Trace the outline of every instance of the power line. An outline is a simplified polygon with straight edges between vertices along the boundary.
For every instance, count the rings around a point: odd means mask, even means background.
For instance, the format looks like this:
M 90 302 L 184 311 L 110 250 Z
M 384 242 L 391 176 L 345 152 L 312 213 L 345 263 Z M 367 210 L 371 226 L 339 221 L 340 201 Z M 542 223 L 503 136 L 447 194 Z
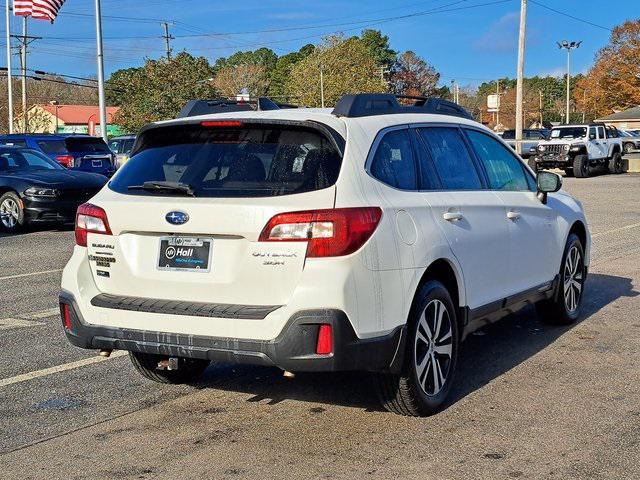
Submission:
M 538 2 L 534 0 L 529 0 L 534 4 L 553 12 L 567 17 L 580 22 L 602 29 L 612 32 L 613 31 L 611 28 L 600 25 L 587 20 L 583 19 L 562 11 L 553 8 Z

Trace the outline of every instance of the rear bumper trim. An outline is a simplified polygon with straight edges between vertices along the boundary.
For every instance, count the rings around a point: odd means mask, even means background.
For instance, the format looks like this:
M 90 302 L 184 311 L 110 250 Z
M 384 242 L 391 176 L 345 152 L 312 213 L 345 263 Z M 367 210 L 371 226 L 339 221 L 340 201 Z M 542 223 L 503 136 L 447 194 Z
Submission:
M 174 301 L 148 298 L 99 294 L 91 299 L 91 304 L 96 307 L 103 308 L 170 315 L 178 315 L 238 319 L 246 319 L 261 320 L 282 306 L 259 306 L 194 302 Z
M 84 319 L 72 294 L 64 291 L 60 295 L 61 314 L 64 304 L 70 308 L 71 329 L 65 329 L 66 337 L 73 345 L 87 349 L 114 349 L 187 358 L 207 359 L 214 362 L 274 366 L 293 372 L 334 371 L 370 371 L 398 373 L 403 366 L 403 351 L 402 344 L 405 326 L 400 326 L 384 336 L 364 339 L 358 338 L 344 311 L 333 309 L 306 310 L 298 312 L 289 319 L 279 335 L 273 340 L 259 340 L 215 337 L 129 329 L 88 324 Z M 319 327 L 323 324 L 331 324 L 333 332 L 333 353 L 326 355 L 315 354 Z

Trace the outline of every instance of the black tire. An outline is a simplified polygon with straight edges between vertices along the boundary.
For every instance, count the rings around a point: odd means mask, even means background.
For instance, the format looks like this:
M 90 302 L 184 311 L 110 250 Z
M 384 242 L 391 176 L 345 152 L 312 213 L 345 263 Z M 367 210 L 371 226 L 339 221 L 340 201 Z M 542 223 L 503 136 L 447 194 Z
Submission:
M 446 399 L 452 386 L 456 368 L 460 338 L 456 310 L 449 293 L 442 283 L 433 280 L 425 283 L 417 293 L 408 321 L 406 348 L 403 368 L 399 375 L 389 374 L 374 374 L 374 382 L 380 401 L 387 410 L 397 414 L 409 416 L 422 416 L 434 414 L 439 411 Z M 437 331 L 435 318 L 440 318 L 440 325 L 444 327 L 444 331 Z M 436 336 L 435 341 L 426 341 L 430 337 Z M 441 318 L 438 309 L 444 309 Z
M 566 168 L 565 170 L 564 168 L 565 176 L 568 177 L 573 177 L 574 175 L 574 169 L 572 168 Z
M 537 173 L 539 170 L 537 163 L 534 158 L 529 158 L 527 162 L 529 167 L 533 170 L 533 172 L 537 174 Z
M 0 196 L 0 228 L 6 232 L 11 233 L 15 233 L 21 230 L 26 224 L 24 213 L 23 204 L 18 195 L 13 192 L 8 192 Z
M 613 157 L 609 160 L 608 167 L 609 173 L 614 174 L 619 174 L 623 172 L 623 162 L 621 153 L 617 152 L 613 154 Z
M 589 177 L 590 173 L 590 163 L 587 155 L 578 155 L 574 158 L 573 169 L 576 178 L 585 178 Z
M 135 352 L 129 352 L 130 359 L 136 370 L 144 377 L 159 383 L 170 384 L 175 384 L 192 383 L 198 380 L 211 362 L 205 360 L 181 358 L 179 360 L 179 368 L 176 370 L 166 370 L 158 369 L 158 362 L 168 359 L 165 356 Z
M 536 304 L 536 308 L 541 319 L 546 323 L 560 325 L 567 325 L 572 323 L 579 317 L 582 304 L 582 299 L 584 295 L 584 287 L 586 279 L 586 270 L 584 262 L 584 248 L 580 240 L 573 232 L 568 238 L 563 255 L 559 275 L 559 282 L 556 293 L 552 299 L 541 301 Z M 577 298 L 575 298 L 575 308 L 570 308 L 572 302 L 567 300 L 567 282 L 569 288 L 573 290 L 573 295 L 577 294 Z M 574 248 L 577 253 L 577 264 L 574 270 L 567 262 L 570 254 L 574 254 Z M 579 284 L 579 289 L 574 285 Z M 572 257 L 571 263 L 575 262 Z

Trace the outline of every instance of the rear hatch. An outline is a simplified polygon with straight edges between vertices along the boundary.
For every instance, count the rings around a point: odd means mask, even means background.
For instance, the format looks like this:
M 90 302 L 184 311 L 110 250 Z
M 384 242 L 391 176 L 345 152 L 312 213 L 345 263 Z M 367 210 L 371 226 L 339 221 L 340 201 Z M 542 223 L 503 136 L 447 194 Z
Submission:
M 113 161 L 114 157 L 107 145 L 101 138 L 93 137 L 67 137 L 64 141 L 68 154 L 74 158 L 73 164 L 73 168 L 79 170 L 107 175 L 111 174 L 114 169 Z
M 293 292 L 304 267 L 307 242 L 260 242 L 259 238 L 268 221 L 275 215 L 283 212 L 333 208 L 335 200 L 335 184 L 341 164 L 341 147 L 332 133 L 309 122 L 213 122 L 157 126 L 142 133 L 133 156 L 95 200 L 95 204 L 105 210 L 111 235 L 89 234 L 87 244 L 94 281 L 101 292 L 116 295 L 186 301 L 246 305 L 285 305 Z

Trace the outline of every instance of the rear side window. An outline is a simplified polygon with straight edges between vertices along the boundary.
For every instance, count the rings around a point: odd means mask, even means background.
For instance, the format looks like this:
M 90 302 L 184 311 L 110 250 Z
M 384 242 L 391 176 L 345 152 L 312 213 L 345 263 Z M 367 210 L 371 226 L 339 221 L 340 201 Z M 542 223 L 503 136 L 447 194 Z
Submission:
M 146 182 L 168 182 L 184 184 L 190 186 L 196 197 L 267 197 L 300 193 L 323 189 L 332 186 L 337 180 L 342 160 L 333 143 L 318 131 L 304 126 L 278 125 L 252 125 L 225 127 L 204 127 L 198 124 L 163 127 L 150 130 L 142 134 L 137 152 L 121 169 L 116 177 L 110 183 L 110 188 L 118 192 L 139 195 L 155 195 L 172 193 L 143 190 L 129 187 L 141 186 Z
M 63 154 L 67 153 L 67 152 L 64 140 L 40 140 L 36 142 L 40 148 L 44 153 L 49 155 L 52 154 Z
M 72 153 L 111 153 L 106 143 L 101 138 L 93 138 L 81 137 L 75 138 L 72 137 L 65 139 L 66 149 Z
M 457 128 L 445 127 L 419 128 L 420 137 L 425 141 L 439 177 L 444 188 L 451 190 L 478 190 L 483 188 L 480 178 L 461 133 Z
M 386 184 L 395 188 L 406 190 L 417 190 L 416 169 L 410 137 L 407 129 L 389 131 L 385 134 L 380 141 L 375 152 L 370 168 L 371 174 L 377 179 Z
M 493 138 L 483 133 L 473 130 L 466 130 L 469 139 L 478 157 L 484 166 L 487 173 L 490 188 L 494 190 L 513 191 L 528 191 L 530 187 L 523 167 L 519 160 L 508 150 L 500 143 Z
M 4 145 L 11 146 L 24 147 L 28 146 L 25 140 L 13 139 L 6 139 L 8 140 L 3 140 L 1 143 Z

